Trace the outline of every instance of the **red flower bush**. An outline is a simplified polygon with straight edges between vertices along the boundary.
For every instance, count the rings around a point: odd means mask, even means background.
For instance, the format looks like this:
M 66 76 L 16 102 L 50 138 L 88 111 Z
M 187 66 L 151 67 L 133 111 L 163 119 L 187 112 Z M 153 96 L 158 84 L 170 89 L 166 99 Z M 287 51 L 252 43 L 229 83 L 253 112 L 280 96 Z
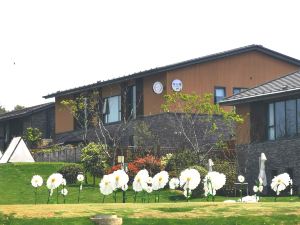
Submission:
M 155 157 L 151 155 L 147 155 L 146 157 L 143 157 L 135 159 L 133 162 L 128 163 L 128 174 L 130 178 L 131 182 L 132 181 L 134 177 L 139 171 L 143 169 L 147 169 L 149 173 L 150 176 L 154 176 L 156 173 L 160 172 L 161 164 L 161 163 L 160 159 Z M 121 169 L 121 163 L 110 168 L 107 172 L 109 174 L 117 170 Z

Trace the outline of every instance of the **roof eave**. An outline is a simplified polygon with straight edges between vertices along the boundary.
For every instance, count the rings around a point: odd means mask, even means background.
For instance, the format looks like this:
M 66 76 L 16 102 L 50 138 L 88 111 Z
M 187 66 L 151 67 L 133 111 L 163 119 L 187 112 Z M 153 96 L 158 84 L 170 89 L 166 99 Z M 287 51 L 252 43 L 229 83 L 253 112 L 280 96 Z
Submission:
M 220 105 L 225 106 L 233 106 L 243 104 L 256 102 L 269 100 L 276 99 L 278 98 L 291 96 L 296 94 L 300 94 L 300 89 L 295 89 L 297 90 L 292 90 L 288 91 L 278 92 L 265 95 L 260 95 L 251 97 L 247 97 L 233 100 L 223 101 L 219 102 Z

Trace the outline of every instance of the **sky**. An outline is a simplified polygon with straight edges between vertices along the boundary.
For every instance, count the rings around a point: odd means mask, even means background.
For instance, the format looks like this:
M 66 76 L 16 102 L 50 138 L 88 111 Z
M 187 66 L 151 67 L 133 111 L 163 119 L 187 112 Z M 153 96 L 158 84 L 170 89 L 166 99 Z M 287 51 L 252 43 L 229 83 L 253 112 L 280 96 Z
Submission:
M 198 1 L 156 0 L 147 1 L 139 0 L 118 1 L 60 0 L 19 0 L 0 0 L 0 105 L 11 111 L 15 105 L 31 106 L 55 100 L 53 99 L 44 100 L 42 96 L 55 92 L 121 76 L 202 56 L 252 44 L 259 44 L 292 57 L 300 59 L 300 47 L 299 10 L 300 2 L 287 0 L 283 1 L 256 0 L 246 1 L 220 0 Z

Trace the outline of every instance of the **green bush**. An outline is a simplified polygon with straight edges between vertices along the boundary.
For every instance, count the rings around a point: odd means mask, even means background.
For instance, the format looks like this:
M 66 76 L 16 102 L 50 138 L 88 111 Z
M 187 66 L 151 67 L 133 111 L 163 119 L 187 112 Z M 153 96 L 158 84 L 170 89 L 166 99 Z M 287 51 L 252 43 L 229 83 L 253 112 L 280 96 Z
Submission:
M 42 138 L 42 133 L 38 128 L 34 128 L 31 127 L 27 128 L 25 132 L 23 137 L 26 143 L 31 147 L 36 147 L 40 142 Z
M 218 159 L 214 161 L 214 163 L 213 170 L 224 174 L 226 175 L 226 188 L 229 189 L 233 189 L 234 187 L 234 183 L 236 182 L 237 176 L 237 169 L 236 164 L 237 163 Z
M 190 168 L 195 169 L 199 172 L 201 177 L 201 181 L 204 179 L 208 172 L 209 171 L 205 168 L 199 165 L 193 165 L 195 166 L 191 166 Z M 193 190 L 192 195 L 192 197 L 198 197 L 202 195 L 203 193 L 204 195 L 203 184 L 202 181 L 195 190 Z
M 89 172 L 93 177 L 93 183 L 95 186 L 95 177 L 100 177 L 104 175 L 105 171 L 108 167 L 108 157 L 105 151 L 106 147 L 105 145 L 91 142 L 86 146 L 82 149 L 81 159 L 85 172 Z
M 64 166 L 57 172 L 60 173 L 61 173 L 66 180 L 68 184 L 75 184 L 77 181 L 77 176 L 79 173 L 83 173 L 84 170 L 83 169 L 82 165 L 78 164 L 69 164 Z
M 171 158 L 169 158 L 165 167 L 165 170 L 169 172 L 172 172 L 172 174 L 177 174 L 177 176 L 179 175 L 181 171 L 192 166 L 196 164 L 197 157 L 195 157 L 195 154 L 190 151 L 186 150 L 181 151 L 183 152 L 179 152 L 172 155 Z

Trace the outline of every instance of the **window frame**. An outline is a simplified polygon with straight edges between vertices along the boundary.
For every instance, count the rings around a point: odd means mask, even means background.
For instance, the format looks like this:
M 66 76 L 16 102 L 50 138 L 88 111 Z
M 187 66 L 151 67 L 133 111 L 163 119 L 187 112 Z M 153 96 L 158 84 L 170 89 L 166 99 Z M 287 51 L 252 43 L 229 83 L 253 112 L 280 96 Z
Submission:
M 280 139 L 298 137 L 300 136 L 300 127 L 298 123 L 299 122 L 298 113 L 300 116 L 300 108 L 298 109 L 299 104 L 298 101 L 300 102 L 300 98 L 291 98 L 287 99 L 281 99 L 276 101 L 268 102 L 267 103 L 268 107 L 267 114 L 267 140 L 270 141 L 280 140 Z M 287 123 L 287 101 L 291 101 L 289 100 L 295 100 L 296 118 L 296 131 L 295 135 L 289 136 L 287 130 L 288 132 Z M 276 137 L 276 125 L 277 127 L 276 119 L 276 115 L 275 104 L 279 102 L 284 102 L 284 114 L 285 112 L 284 119 L 285 125 L 284 136 Z M 273 105 L 273 113 L 274 125 L 270 125 L 270 116 L 269 107 L 272 103 Z M 274 139 L 270 139 L 269 136 L 270 128 L 273 128 L 274 130 Z
M 216 97 L 217 99 L 216 93 L 217 89 L 223 89 L 224 91 L 224 95 L 222 100 L 219 101 L 222 101 L 225 97 L 226 99 L 227 94 L 226 93 L 226 87 L 224 86 L 215 86 L 214 89 L 214 104 L 218 104 L 217 100 Z
M 112 124 L 121 122 L 122 118 L 122 108 L 121 95 L 111 95 L 113 96 L 108 96 L 103 98 L 103 102 L 102 113 L 103 124 L 107 125 L 108 124 Z M 111 122 L 107 122 L 108 120 L 107 115 L 108 117 L 108 113 L 104 113 L 104 108 L 105 102 L 106 100 L 106 108 L 108 104 L 108 108 L 109 106 L 109 98 L 113 98 L 114 97 L 118 97 L 118 120 L 116 121 Z M 111 112 L 110 108 L 109 111 Z

